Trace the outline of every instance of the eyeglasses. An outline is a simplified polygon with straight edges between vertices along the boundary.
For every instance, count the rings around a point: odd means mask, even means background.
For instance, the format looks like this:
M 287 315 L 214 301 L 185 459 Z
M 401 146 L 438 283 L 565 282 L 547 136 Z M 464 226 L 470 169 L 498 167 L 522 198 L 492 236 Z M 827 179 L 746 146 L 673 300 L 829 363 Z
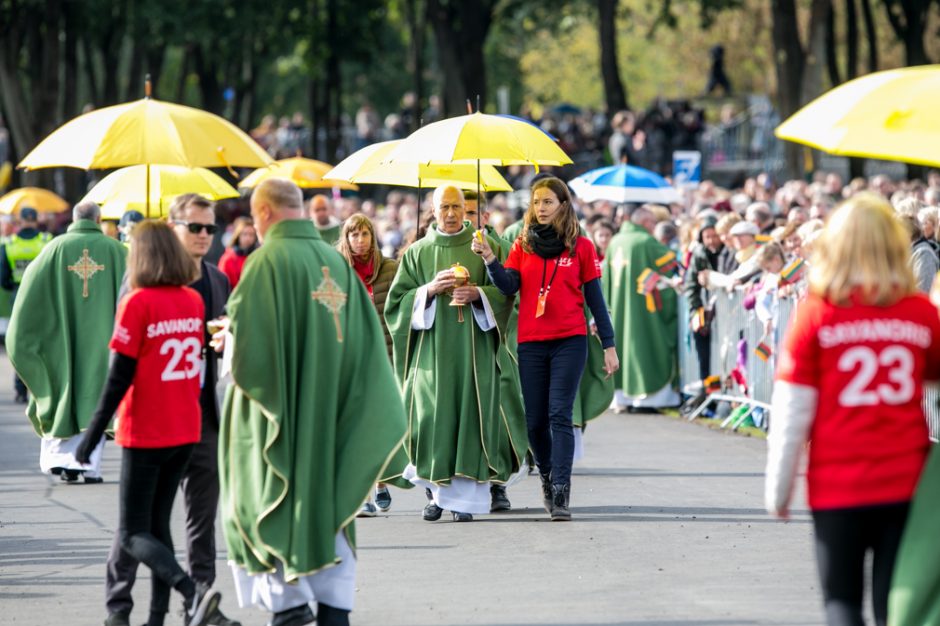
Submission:
M 174 221 L 173 224 L 186 226 L 189 232 L 193 234 L 199 234 L 204 228 L 208 235 L 214 235 L 217 231 L 219 227 L 215 224 L 207 224 L 182 221 Z

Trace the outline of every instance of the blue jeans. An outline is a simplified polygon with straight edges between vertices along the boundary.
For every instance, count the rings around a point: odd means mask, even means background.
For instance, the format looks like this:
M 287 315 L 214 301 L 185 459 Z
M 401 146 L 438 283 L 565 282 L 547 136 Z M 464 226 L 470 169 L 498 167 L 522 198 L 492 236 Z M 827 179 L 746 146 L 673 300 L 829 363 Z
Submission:
M 587 339 L 583 334 L 554 340 L 526 342 L 518 344 L 519 371 L 525 406 L 529 443 L 541 474 L 550 474 L 552 484 L 569 484 L 574 452 L 574 440 L 572 420 L 573 404 L 578 391 L 587 356 Z

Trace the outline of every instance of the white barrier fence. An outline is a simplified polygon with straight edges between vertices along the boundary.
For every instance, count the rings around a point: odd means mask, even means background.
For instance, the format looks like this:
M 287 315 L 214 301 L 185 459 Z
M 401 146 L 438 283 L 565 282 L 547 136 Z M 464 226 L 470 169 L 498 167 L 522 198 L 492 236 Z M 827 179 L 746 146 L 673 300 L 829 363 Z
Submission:
M 720 292 L 715 295 L 715 313 L 710 332 L 710 372 L 726 381 L 738 364 L 739 343 L 743 339 L 746 343 L 746 366 L 742 368 L 747 386 L 746 392 L 737 385 L 712 395 L 712 399 L 744 403 L 768 412 L 773 389 L 773 373 L 780 346 L 792 315 L 796 311 L 797 301 L 793 298 L 780 298 L 777 302 L 772 333 L 767 341 L 773 353 L 765 362 L 753 352 L 765 335 L 764 326 L 753 310 L 744 309 L 744 292 L 737 290 L 730 293 Z M 680 379 L 682 387 L 699 380 L 698 356 L 688 323 L 689 309 L 685 297 L 679 297 L 679 353 Z M 940 388 L 931 385 L 925 392 L 923 405 L 932 439 L 936 440 L 940 434 Z M 726 421 L 724 425 L 735 427 L 744 421 L 747 415 L 737 415 L 735 421 Z M 697 416 L 701 410 L 692 415 Z

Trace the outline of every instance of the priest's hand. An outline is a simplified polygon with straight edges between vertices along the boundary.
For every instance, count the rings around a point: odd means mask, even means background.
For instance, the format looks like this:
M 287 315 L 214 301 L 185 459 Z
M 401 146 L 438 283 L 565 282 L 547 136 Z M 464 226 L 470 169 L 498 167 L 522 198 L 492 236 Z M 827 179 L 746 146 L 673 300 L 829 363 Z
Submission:
M 478 288 L 474 286 L 462 286 L 454 289 L 452 298 L 454 303 L 464 305 L 480 300 L 481 297 Z
M 492 250 L 483 232 L 478 229 L 474 234 L 471 243 L 471 250 L 476 254 L 480 255 L 486 264 L 490 264 L 495 259 L 495 255 Z
M 619 361 L 615 347 L 609 347 L 604 350 L 604 369 L 606 373 L 605 380 L 610 378 L 619 368 Z
M 455 279 L 453 269 L 449 268 L 440 271 L 431 282 L 426 285 L 428 292 L 428 296 L 432 297 L 448 291 L 454 287 Z
M 221 317 L 209 321 L 207 325 L 211 338 L 209 344 L 217 353 L 221 353 L 224 349 L 225 341 L 225 337 L 231 321 L 226 317 Z

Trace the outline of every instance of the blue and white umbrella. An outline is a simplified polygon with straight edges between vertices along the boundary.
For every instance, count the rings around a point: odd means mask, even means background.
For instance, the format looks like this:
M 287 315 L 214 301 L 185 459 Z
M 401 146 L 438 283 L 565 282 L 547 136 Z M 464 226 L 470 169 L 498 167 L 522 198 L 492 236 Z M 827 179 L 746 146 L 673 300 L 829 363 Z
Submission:
M 570 188 L 584 201 L 606 200 L 618 203 L 658 203 L 667 204 L 681 201 L 680 193 L 663 178 L 652 171 L 629 165 L 616 165 L 592 170 L 569 181 Z

